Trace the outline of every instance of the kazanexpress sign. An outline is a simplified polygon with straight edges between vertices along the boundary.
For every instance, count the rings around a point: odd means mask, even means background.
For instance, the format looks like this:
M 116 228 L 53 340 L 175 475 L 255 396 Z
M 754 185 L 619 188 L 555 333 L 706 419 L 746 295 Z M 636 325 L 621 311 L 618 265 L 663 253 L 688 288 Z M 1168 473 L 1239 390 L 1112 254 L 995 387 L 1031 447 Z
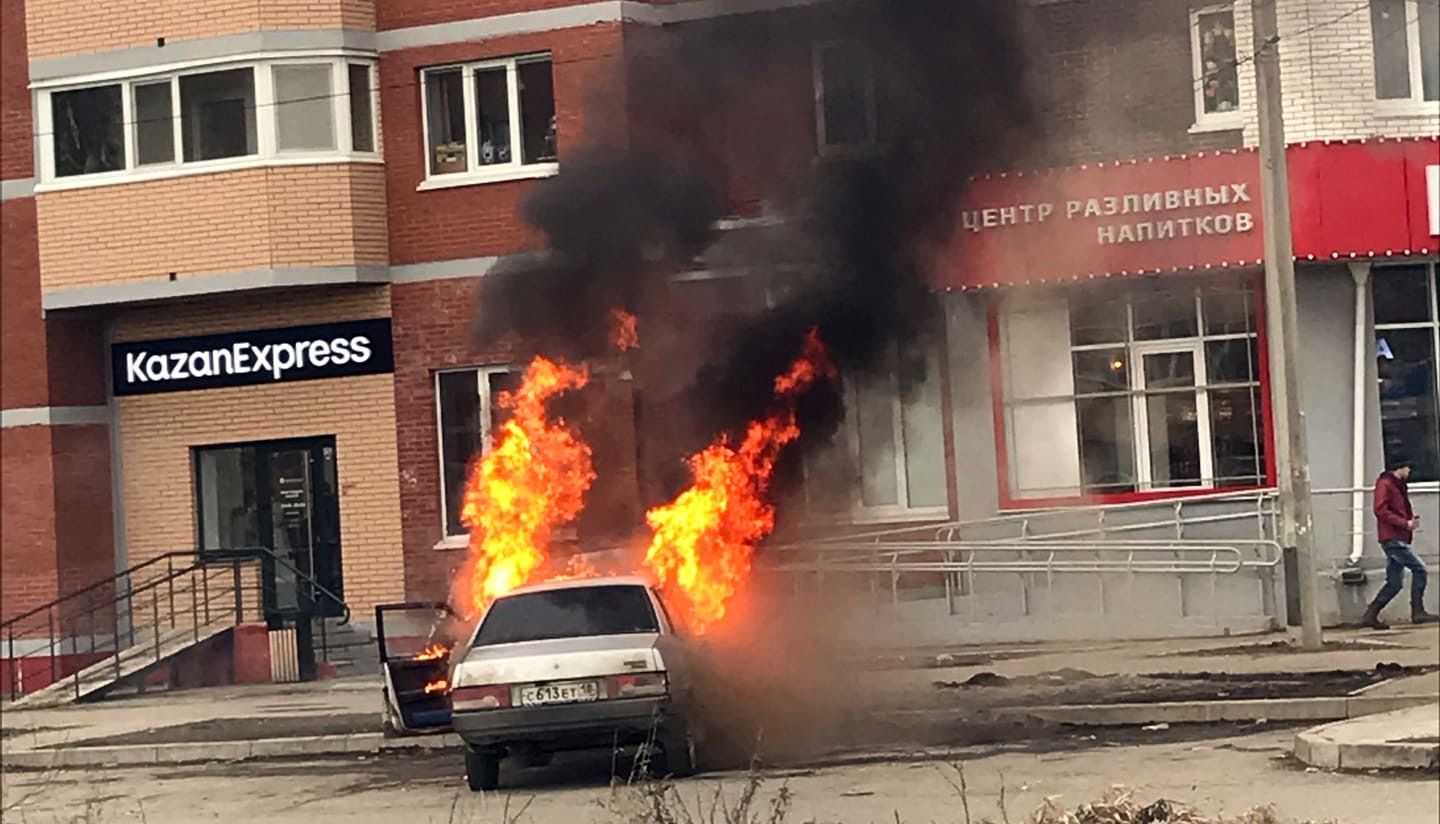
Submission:
M 114 395 L 121 396 L 265 384 L 386 373 L 393 371 L 393 347 L 390 319 L 384 318 L 320 325 L 258 330 L 239 333 L 112 344 L 111 354 Z

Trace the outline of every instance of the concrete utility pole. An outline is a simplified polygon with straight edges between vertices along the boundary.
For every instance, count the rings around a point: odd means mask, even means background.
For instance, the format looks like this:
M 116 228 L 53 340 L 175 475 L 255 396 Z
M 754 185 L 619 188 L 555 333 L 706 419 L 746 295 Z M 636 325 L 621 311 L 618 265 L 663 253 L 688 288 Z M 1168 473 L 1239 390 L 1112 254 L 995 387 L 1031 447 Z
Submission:
M 1301 646 L 1307 650 L 1320 650 L 1323 644 L 1318 608 L 1318 584 L 1314 556 L 1313 518 L 1306 432 L 1296 361 L 1298 350 L 1298 321 L 1279 57 L 1279 39 L 1275 0 L 1251 0 L 1256 70 L 1265 258 L 1266 314 L 1267 318 L 1271 388 L 1284 542 L 1295 549 L 1301 619 Z

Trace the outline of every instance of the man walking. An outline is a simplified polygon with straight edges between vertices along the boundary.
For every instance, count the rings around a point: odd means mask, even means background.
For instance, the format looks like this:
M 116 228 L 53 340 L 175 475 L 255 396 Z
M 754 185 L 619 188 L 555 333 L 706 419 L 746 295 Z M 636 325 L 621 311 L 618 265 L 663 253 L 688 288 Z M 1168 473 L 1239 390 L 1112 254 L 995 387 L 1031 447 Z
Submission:
M 1362 617 L 1362 625 L 1376 629 L 1388 629 L 1388 625 L 1380 621 L 1379 613 L 1402 590 L 1405 568 L 1411 571 L 1411 613 L 1414 624 L 1440 622 L 1440 616 L 1425 612 L 1423 601 L 1427 580 L 1427 569 L 1410 547 L 1415 530 L 1421 521 L 1414 513 L 1408 494 L 1408 479 L 1412 471 L 1407 459 L 1396 459 L 1389 462 L 1389 469 L 1377 478 L 1373 496 L 1373 509 L 1377 522 L 1378 539 L 1387 558 L 1386 581 Z

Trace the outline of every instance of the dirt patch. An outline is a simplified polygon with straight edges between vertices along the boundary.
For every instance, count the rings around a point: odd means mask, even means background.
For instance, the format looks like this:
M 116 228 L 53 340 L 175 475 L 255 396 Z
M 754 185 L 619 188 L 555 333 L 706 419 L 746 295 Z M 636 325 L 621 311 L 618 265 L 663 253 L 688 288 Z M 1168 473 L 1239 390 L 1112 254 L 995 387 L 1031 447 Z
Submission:
M 306 737 L 328 735 L 349 735 L 378 732 L 378 715 L 371 713 L 323 716 L 223 718 L 112 736 L 92 738 L 67 743 L 62 747 L 144 745 L 220 742 L 224 741 Z

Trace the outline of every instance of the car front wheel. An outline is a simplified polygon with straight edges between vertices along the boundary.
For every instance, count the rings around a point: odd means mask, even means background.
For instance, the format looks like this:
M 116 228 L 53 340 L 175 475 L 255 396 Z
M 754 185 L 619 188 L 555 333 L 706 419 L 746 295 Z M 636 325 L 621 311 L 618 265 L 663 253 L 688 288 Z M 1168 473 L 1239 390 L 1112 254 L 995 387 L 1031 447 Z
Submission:
M 474 792 L 495 790 L 499 783 L 499 773 L 500 759 L 494 752 L 486 750 L 478 750 L 467 747 L 465 751 L 465 757 L 466 779 L 468 788 Z

